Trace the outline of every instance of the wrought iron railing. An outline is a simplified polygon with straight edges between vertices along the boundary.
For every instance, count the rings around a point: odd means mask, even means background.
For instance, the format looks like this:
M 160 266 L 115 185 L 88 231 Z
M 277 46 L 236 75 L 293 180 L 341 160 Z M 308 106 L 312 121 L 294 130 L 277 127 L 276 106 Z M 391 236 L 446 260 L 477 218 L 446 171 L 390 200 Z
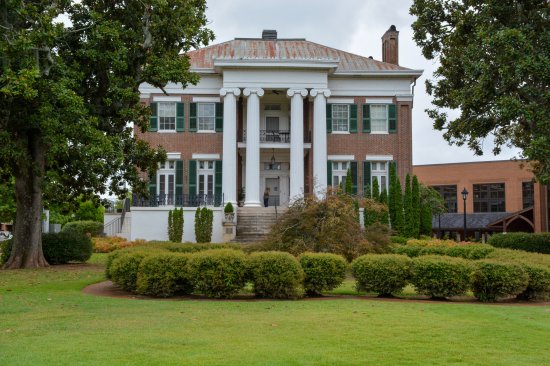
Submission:
M 103 231 L 105 235 L 110 236 L 116 235 L 122 231 L 123 226 L 125 219 L 126 213 L 130 211 L 130 201 L 127 197 L 123 200 L 121 216 L 111 221 L 104 225 Z
M 291 138 L 289 130 L 260 130 L 260 142 L 265 143 L 290 143 L 290 138 Z M 304 134 L 304 143 L 311 143 L 312 137 L 311 131 L 306 131 Z M 242 137 L 241 141 L 246 143 L 247 131 L 243 129 L 242 133 Z
M 224 205 L 224 196 L 222 195 L 207 194 L 203 195 L 184 195 L 162 194 L 150 195 L 149 198 L 141 197 L 134 194 L 133 197 L 132 206 L 137 207 L 160 207 L 164 206 L 187 207 L 193 207 L 210 206 L 219 207 Z

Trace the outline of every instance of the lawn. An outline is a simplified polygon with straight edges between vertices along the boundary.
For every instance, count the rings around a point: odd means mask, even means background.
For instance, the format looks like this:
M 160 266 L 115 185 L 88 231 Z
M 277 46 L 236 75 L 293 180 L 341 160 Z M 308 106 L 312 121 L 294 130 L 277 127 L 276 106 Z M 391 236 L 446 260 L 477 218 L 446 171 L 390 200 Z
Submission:
M 90 264 L 56 267 L 38 270 L 0 271 L 0 365 L 57 365 L 90 364 L 97 365 L 142 364 L 165 365 L 465 365 L 550 365 L 550 307 L 471 304 L 426 303 L 347 299 L 333 300 L 273 301 L 189 301 L 117 299 L 91 296 L 81 293 L 83 286 L 103 280 L 103 255 L 94 255 Z M 353 290 L 348 282 L 339 293 L 348 293 Z

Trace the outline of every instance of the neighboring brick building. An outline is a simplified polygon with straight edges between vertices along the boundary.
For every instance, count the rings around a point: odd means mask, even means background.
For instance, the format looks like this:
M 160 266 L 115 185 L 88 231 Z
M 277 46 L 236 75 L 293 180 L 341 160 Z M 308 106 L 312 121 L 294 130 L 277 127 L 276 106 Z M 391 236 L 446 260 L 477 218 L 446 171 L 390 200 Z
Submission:
M 382 36 L 383 62 L 356 55 L 300 39 L 278 39 L 276 31 L 264 31 L 261 39 L 245 39 L 241 38 L 189 52 L 191 70 L 200 74 L 200 82 L 183 89 L 176 84 L 165 87 L 167 94 L 149 85 L 141 85 L 142 101 L 151 105 L 154 112 L 149 133 L 135 133 L 153 146 L 162 145 L 168 153 L 168 161 L 151 180 L 150 193 L 156 198 L 148 202 L 137 200 L 135 204 L 191 206 L 203 203 L 237 202 L 242 187 L 245 193 L 244 206 L 261 206 L 264 188 L 270 187 L 270 202 L 287 205 L 293 198 L 304 194 L 324 191 L 327 185 L 337 185 L 344 179 L 348 167 L 352 170 L 353 190 L 360 194 L 375 176 L 383 187 L 387 181 L 389 161 L 396 161 L 399 176 L 403 177 L 412 170 L 412 85 L 423 72 L 398 66 L 397 32 L 393 26 Z
M 464 188 L 468 191 L 466 205 L 468 236 L 479 236 L 481 232 L 518 231 L 540 232 L 549 230 L 549 204 L 550 196 L 548 187 L 534 182 L 533 175 L 524 161 L 498 161 L 421 165 L 413 166 L 413 172 L 423 184 L 436 188 L 443 195 L 450 213 L 441 216 L 441 229 L 445 231 L 458 232 L 463 232 L 463 207 L 464 203 L 461 193 Z M 439 229 L 439 218 L 434 218 L 434 230 Z

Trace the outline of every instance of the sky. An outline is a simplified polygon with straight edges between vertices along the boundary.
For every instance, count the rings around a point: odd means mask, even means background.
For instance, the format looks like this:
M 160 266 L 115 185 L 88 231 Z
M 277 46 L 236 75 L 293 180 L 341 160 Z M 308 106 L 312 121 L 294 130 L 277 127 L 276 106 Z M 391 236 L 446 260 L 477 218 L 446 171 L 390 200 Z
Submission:
M 216 38 L 213 43 L 220 43 L 239 37 L 260 38 L 263 29 L 276 29 L 280 38 L 302 38 L 331 47 L 364 56 L 373 56 L 374 59 L 381 60 L 381 37 L 391 25 L 395 25 L 399 32 L 399 64 L 405 67 L 424 70 L 423 76 L 418 79 L 414 91 L 415 95 L 413 113 L 413 165 L 472 161 L 505 160 L 518 156 L 518 150 L 504 148 L 500 155 L 494 156 L 491 151 L 493 147 L 492 141 L 484 142 L 484 156 L 477 156 L 465 146 L 450 146 L 442 137 L 442 132 L 433 130 L 431 121 L 425 112 L 425 108 L 430 108 L 431 98 L 425 91 L 425 80 L 430 78 L 437 65 L 434 61 L 427 60 L 422 56 L 420 48 L 414 43 L 411 25 L 415 18 L 408 13 L 412 0 L 274 0 L 270 1 L 258 0 L 207 0 L 208 28 L 214 31 Z

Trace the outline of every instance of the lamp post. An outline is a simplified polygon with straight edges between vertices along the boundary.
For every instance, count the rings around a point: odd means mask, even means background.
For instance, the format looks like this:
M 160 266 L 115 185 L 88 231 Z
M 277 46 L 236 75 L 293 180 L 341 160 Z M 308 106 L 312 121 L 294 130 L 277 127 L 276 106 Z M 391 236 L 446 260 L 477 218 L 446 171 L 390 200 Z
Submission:
M 467 197 L 469 192 L 467 191 L 465 187 L 464 188 L 462 192 L 461 192 L 464 204 L 464 241 L 466 241 L 467 235 L 467 222 L 466 207 L 466 203 Z

